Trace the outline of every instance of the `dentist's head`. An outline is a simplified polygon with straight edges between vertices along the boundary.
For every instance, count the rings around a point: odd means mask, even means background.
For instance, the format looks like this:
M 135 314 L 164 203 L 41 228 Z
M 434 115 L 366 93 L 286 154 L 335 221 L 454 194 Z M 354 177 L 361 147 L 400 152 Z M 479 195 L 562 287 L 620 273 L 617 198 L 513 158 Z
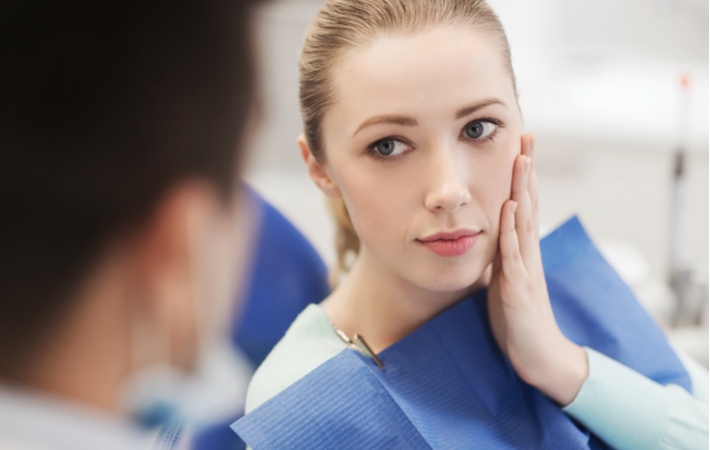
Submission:
M 255 77 L 252 69 L 250 13 L 252 6 L 249 1 L 144 2 L 120 1 L 37 2 L 9 1 L 0 6 L 0 199 L 3 218 L 0 225 L 0 381 L 116 412 L 125 411 L 125 389 L 129 381 L 150 368 L 163 367 L 189 377 L 230 318 L 234 285 L 245 250 L 244 212 L 237 180 L 243 158 L 247 125 L 254 112 Z

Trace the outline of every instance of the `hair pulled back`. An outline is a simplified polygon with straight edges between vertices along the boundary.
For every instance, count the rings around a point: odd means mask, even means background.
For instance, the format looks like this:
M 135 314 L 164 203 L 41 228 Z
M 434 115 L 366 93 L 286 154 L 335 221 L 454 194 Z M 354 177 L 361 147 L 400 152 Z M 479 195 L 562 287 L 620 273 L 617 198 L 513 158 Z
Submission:
M 335 100 L 336 95 L 331 84 L 332 69 L 348 50 L 367 48 L 375 39 L 384 35 L 416 33 L 437 26 L 453 26 L 472 27 L 488 33 L 499 45 L 504 63 L 510 73 L 514 89 L 515 85 L 509 45 L 500 21 L 485 0 L 331 0 L 325 4 L 316 17 L 307 33 L 300 61 L 300 103 L 305 135 L 311 152 L 318 162 L 324 163 L 326 159 L 321 127 L 323 116 L 328 108 Z M 329 207 L 337 223 L 336 240 L 337 262 L 331 274 L 331 284 L 335 285 L 341 274 L 349 270 L 353 257 L 359 253 L 360 243 L 342 198 L 329 200 Z

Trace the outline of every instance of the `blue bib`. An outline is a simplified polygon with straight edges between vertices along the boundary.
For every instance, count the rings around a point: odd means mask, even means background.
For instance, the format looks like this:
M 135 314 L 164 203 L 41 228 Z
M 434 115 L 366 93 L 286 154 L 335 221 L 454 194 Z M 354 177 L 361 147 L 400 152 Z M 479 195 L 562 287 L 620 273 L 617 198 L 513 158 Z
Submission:
M 486 292 L 482 291 L 448 309 L 378 355 L 387 369 L 382 371 L 371 360 L 348 348 L 231 426 L 254 449 L 502 449 L 600 449 L 609 447 L 564 413 L 556 404 L 520 379 L 496 344 L 488 322 Z M 690 379 L 659 327 L 638 302 L 630 290 L 596 249 L 577 219 L 573 218 L 541 241 L 542 255 L 551 303 L 560 329 L 574 342 L 594 349 L 662 384 L 675 383 L 690 391 Z

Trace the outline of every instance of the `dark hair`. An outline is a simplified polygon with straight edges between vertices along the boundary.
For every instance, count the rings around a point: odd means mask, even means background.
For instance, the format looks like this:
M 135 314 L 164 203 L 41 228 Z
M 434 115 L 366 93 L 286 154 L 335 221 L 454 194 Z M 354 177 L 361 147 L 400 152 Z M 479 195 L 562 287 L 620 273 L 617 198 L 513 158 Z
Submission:
M 240 164 L 240 143 L 254 99 L 254 80 L 251 51 L 250 2 L 242 0 L 204 0 L 187 2 L 107 1 L 52 1 L 18 0 L 0 2 L 0 218 L 0 376 L 10 377 L 37 348 L 46 332 L 59 322 L 72 305 L 70 296 L 113 237 L 143 221 L 164 192 L 178 181 L 195 176 L 212 182 L 227 197 Z

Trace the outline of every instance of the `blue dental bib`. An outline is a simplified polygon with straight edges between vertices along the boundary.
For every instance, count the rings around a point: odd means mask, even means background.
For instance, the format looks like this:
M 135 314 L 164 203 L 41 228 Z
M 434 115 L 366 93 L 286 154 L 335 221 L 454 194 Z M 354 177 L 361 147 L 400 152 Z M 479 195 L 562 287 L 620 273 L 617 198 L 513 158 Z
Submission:
M 378 355 L 387 369 L 382 370 L 370 359 L 348 348 L 231 426 L 254 449 L 510 449 L 601 449 L 609 447 L 564 413 L 559 406 L 519 378 L 496 344 L 489 326 L 485 291 L 481 291 L 445 311 Z M 573 218 L 541 241 L 542 257 L 552 306 L 561 331 L 577 344 L 593 348 L 661 384 L 675 383 L 690 391 L 690 379 L 659 327 L 638 302 L 631 291 L 596 249 L 577 219 Z

